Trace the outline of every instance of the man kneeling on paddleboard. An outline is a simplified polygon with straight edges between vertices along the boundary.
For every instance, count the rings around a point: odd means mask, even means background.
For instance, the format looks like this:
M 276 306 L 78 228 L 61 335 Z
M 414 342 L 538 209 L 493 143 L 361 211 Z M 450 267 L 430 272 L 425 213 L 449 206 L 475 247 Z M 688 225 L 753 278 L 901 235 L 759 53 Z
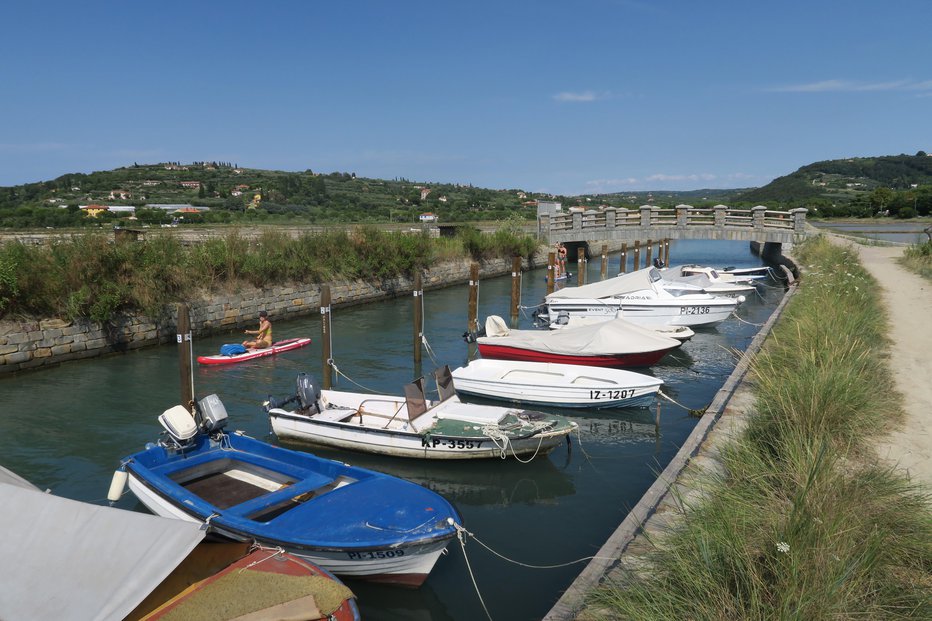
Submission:
M 244 333 L 248 335 L 252 334 L 256 334 L 256 339 L 252 341 L 245 341 L 241 344 L 248 349 L 258 349 L 267 348 L 272 346 L 272 326 L 268 318 L 267 312 L 263 310 L 259 312 L 259 330 L 245 330 Z

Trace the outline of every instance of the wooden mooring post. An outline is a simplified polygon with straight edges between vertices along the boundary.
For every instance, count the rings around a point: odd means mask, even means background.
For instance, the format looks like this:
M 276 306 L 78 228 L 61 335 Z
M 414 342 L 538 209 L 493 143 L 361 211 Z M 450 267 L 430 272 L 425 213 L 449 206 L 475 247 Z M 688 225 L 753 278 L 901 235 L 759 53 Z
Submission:
M 638 240 L 634 242 L 633 267 L 634 271 L 640 270 L 640 241 Z
M 423 299 L 422 276 L 419 270 L 414 277 L 413 304 L 413 360 L 416 365 L 421 363 L 422 353 L 422 349 L 421 345 L 423 337 Z
M 555 271 L 556 257 L 555 252 L 550 252 L 548 255 L 548 260 L 546 293 L 548 294 L 553 293 L 555 287 L 556 269 Z
M 189 308 L 186 303 L 178 303 L 177 308 L 177 330 L 176 339 L 179 346 L 180 389 L 181 402 L 187 409 L 193 413 L 194 401 L 193 358 L 192 339 L 190 323 Z
M 333 372 L 331 328 L 331 294 L 329 285 L 322 285 L 320 299 L 321 327 L 321 350 L 322 372 L 322 389 L 330 389 L 332 385 L 332 372 Z
M 652 240 L 648 238 L 647 243 L 646 250 L 644 267 L 650 267 L 652 259 Z
M 665 265 L 668 266 L 670 265 L 670 239 L 668 238 L 664 240 L 664 255 L 663 260 Z
M 619 274 L 624 274 L 627 270 L 627 264 L 628 246 L 626 241 L 622 243 L 620 258 Z
M 518 321 L 519 312 L 521 285 L 521 273 L 522 261 L 520 256 L 514 256 L 512 264 L 511 302 L 511 315 L 512 325 Z
M 468 321 L 467 330 L 474 335 L 478 330 L 478 299 L 479 277 L 479 266 L 476 262 L 470 265 L 469 295 L 468 302 Z

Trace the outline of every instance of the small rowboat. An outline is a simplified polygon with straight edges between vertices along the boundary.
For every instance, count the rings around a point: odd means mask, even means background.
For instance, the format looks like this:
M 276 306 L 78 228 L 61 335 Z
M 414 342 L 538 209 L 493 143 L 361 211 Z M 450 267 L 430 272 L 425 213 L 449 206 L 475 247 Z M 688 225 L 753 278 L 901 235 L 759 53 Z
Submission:
M 258 349 L 248 350 L 246 353 L 233 355 L 225 355 L 221 354 L 202 356 L 197 357 L 198 363 L 208 365 L 231 364 L 277 354 L 282 352 L 300 348 L 309 345 L 312 339 L 306 338 L 295 338 L 287 339 L 275 342 L 271 347 Z
M 650 406 L 663 381 L 651 376 L 621 369 L 577 365 L 489 359 L 478 359 L 452 371 L 454 387 L 458 393 L 523 404 L 554 407 L 574 407 L 593 408 Z

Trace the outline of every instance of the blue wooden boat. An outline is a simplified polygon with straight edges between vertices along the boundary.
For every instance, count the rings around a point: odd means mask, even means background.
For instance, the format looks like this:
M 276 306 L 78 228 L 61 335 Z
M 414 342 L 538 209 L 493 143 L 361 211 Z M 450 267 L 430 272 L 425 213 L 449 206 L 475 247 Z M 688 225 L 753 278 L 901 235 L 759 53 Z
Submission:
M 166 430 L 159 441 L 124 459 L 114 479 L 127 478 L 130 490 L 155 514 L 203 523 L 208 531 L 225 538 L 280 547 L 337 575 L 412 587 L 421 586 L 456 531 L 462 518 L 445 498 L 419 485 L 388 475 L 265 443 L 237 432 L 223 431 L 228 415 L 216 394 L 199 401 L 196 417 L 181 405 L 170 409 L 158 418 Z

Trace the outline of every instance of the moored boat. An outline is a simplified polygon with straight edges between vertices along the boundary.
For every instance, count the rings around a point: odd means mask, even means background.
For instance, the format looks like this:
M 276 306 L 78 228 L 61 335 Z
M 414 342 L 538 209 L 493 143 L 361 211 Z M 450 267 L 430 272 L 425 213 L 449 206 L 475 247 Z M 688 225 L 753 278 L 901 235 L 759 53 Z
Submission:
M 547 454 L 579 426 L 562 416 L 527 410 L 462 402 L 456 395 L 449 367 L 443 367 L 434 372 L 439 400 L 427 400 L 424 377 L 404 386 L 404 396 L 369 394 L 319 389 L 306 374 L 298 374 L 296 394 L 284 399 L 269 398 L 266 407 L 274 433 L 281 439 L 304 442 L 314 445 L 386 455 L 424 459 L 471 459 L 517 457 L 525 458 Z M 293 410 L 284 408 L 291 403 L 297 404 Z
M 575 365 L 507 360 L 478 359 L 452 371 L 454 386 L 458 393 L 523 404 L 556 407 L 586 408 L 637 407 L 648 406 L 653 402 L 663 381 L 651 376 L 621 369 Z
M 622 318 L 616 318 L 577 327 L 568 327 L 558 330 L 510 330 L 500 316 L 491 315 L 485 321 L 485 336 L 479 336 L 475 339 L 481 355 L 486 358 L 608 367 L 633 367 L 653 365 L 668 353 L 681 345 L 681 341 L 662 336 L 651 330 L 634 324 Z
M 157 442 L 121 461 L 121 470 L 128 478 L 129 488 L 149 510 L 158 515 L 202 523 L 211 533 L 236 541 L 253 540 L 264 545 L 280 547 L 337 575 L 412 587 L 421 585 L 456 532 L 461 517 L 444 498 L 418 485 L 388 475 L 272 445 L 239 433 L 225 433 L 227 413 L 215 394 L 199 401 L 197 421 L 182 405 L 172 408 L 158 417 L 167 433 Z

